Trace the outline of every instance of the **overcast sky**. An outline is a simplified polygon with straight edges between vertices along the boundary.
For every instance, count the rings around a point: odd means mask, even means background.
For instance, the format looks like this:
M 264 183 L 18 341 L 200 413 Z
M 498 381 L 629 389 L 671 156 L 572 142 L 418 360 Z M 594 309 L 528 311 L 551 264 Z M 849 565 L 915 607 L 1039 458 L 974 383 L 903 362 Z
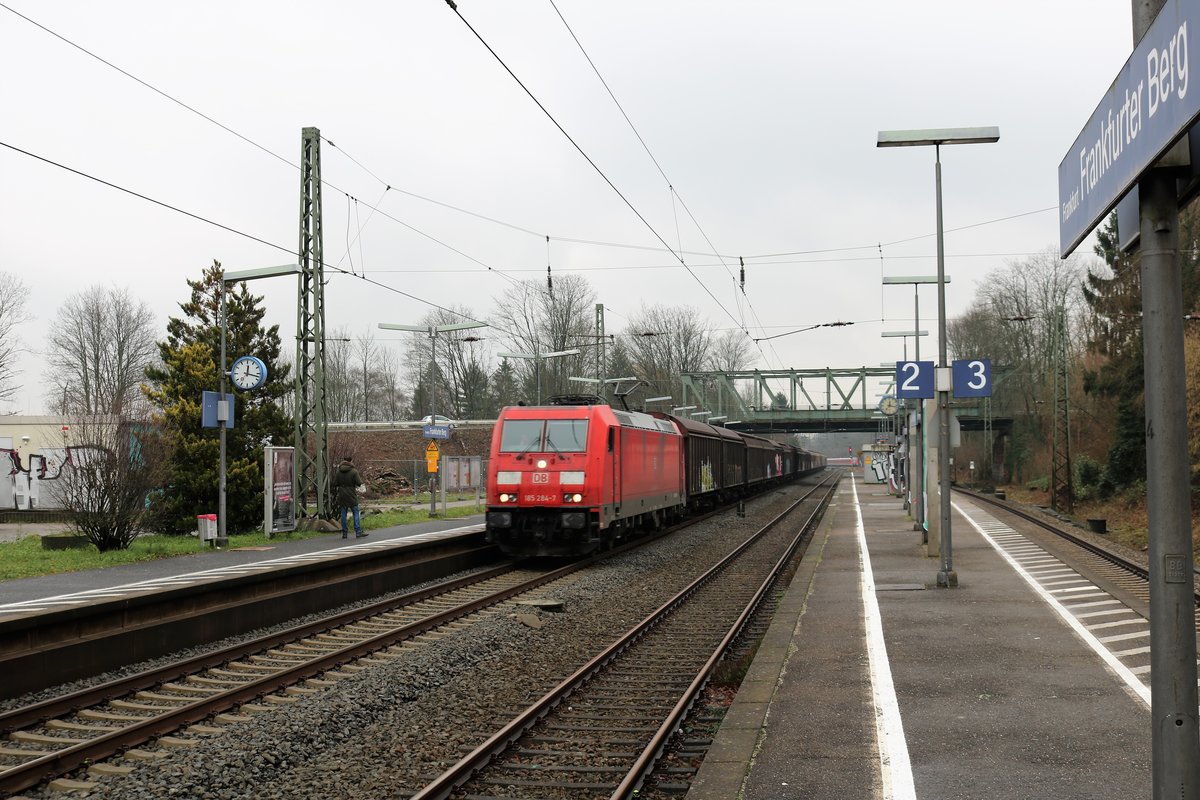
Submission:
M 610 2 L 460 0 L 457 9 L 620 192 L 613 190 L 445 2 L 110 2 L 4 0 L 0 13 L 0 141 L 277 245 L 265 246 L 0 146 L 0 270 L 17 274 L 30 290 L 31 322 L 24 326 L 23 390 L 8 410 L 36 414 L 46 410 L 40 353 L 56 312 L 69 296 L 99 283 L 126 287 L 153 307 L 162 326 L 188 296 L 187 286 L 215 257 L 231 270 L 293 262 L 297 236 L 301 128 L 315 125 L 328 140 L 322 150 L 326 261 L 419 298 L 415 299 L 327 270 L 327 326 L 364 334 L 381 322 L 416 324 L 435 305 L 464 305 L 486 319 L 511 279 L 544 278 L 548 256 L 555 274 L 582 271 L 607 307 L 608 332 L 621 332 L 643 302 L 690 306 L 719 328 L 745 327 L 758 338 L 824 322 L 854 321 L 761 343 L 758 367 L 783 368 L 874 366 L 901 357 L 901 342 L 879 334 L 912 327 L 912 288 L 881 286 L 881 276 L 936 273 L 933 148 L 876 149 L 879 130 L 996 125 L 1000 143 L 942 148 L 949 316 L 962 313 L 984 275 L 1058 244 L 1057 166 L 1132 49 L 1129 0 L 847 2 Z M 295 329 L 295 281 L 276 279 L 253 284 L 289 342 Z M 658 162 L 650 159 L 557 13 L 563 16 Z M 922 288 L 922 326 L 935 334 L 936 291 Z M 746 257 L 746 300 L 736 299 L 737 256 Z M 66 38 L 155 88 L 149 88 L 62 41 Z M 661 243 L 685 254 L 694 278 Z

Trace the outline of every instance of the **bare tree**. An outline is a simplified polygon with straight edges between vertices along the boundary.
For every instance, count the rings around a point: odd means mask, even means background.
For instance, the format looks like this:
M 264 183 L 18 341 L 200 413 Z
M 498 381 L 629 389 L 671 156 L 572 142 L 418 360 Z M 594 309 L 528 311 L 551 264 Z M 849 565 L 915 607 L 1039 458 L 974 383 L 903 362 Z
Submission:
M 1069 360 L 1081 355 L 1084 349 L 1084 337 L 1075 334 L 1082 329 L 1084 258 L 1076 255 L 1064 260 L 1052 248 L 1030 257 L 1010 263 L 1006 269 L 995 271 L 984 280 L 968 313 L 949 325 L 947 331 L 949 349 L 958 357 L 988 356 L 1013 370 L 1008 380 L 1014 382 L 1026 413 L 1035 413 L 1037 402 L 1049 399 L 1040 396 L 1054 367 L 1054 348 L 1060 319 L 1065 324 Z
M 630 326 L 636 330 L 654 335 L 643 335 L 633 338 L 630 343 L 630 350 L 637 376 L 656 386 L 658 391 L 682 398 L 681 372 L 704 371 L 712 360 L 714 335 L 712 329 L 695 309 L 685 306 L 672 307 L 657 305 L 644 307 L 630 319 Z
M 154 316 L 148 304 L 133 298 L 127 289 L 97 285 L 70 297 L 58 311 L 47 348 L 47 360 L 53 368 L 48 374 L 50 397 L 53 406 L 62 414 L 124 414 L 132 401 L 140 395 L 139 389 L 147 366 L 154 362 L 157 353 Z
M 418 417 L 431 412 L 460 419 L 467 414 L 476 394 L 486 391 L 486 372 L 483 343 L 479 330 L 467 329 L 458 331 L 440 332 L 432 342 L 428 334 L 414 332 L 403 358 L 412 391 L 414 406 L 413 415 Z M 461 324 L 466 320 L 477 319 L 468 308 L 458 307 L 429 313 L 421 320 L 420 325 L 431 326 Z M 431 356 L 431 348 L 436 344 L 436 353 Z M 484 384 L 480 388 L 480 375 Z
M 351 346 L 352 340 L 348 328 L 342 327 L 332 332 L 332 336 L 326 336 L 324 367 L 326 387 L 326 410 L 327 418 L 332 421 L 353 421 L 357 419 L 356 412 L 361 412 L 361 405 L 357 402 L 358 384 L 353 375 L 352 361 L 354 357 Z
M 147 530 L 156 490 L 167 483 L 168 450 L 160 432 L 145 421 L 136 422 L 113 415 L 75 417 L 70 427 L 73 439 L 81 444 L 64 448 L 61 471 L 55 480 L 47 484 L 62 507 L 71 513 L 72 525 L 77 532 L 87 537 L 101 552 L 127 548 L 139 534 Z
M 29 319 L 26 307 L 30 290 L 16 276 L 6 272 L 0 272 L 0 400 L 11 400 L 18 387 L 14 380 L 17 373 L 16 366 L 17 355 L 23 348 L 17 333 L 18 326 Z
M 580 354 L 549 359 L 517 359 L 513 364 L 525 389 L 526 398 L 532 401 L 539 370 L 541 370 L 542 397 L 570 391 L 566 377 L 586 375 L 587 365 L 594 357 L 588 347 L 594 343 L 595 292 L 585 278 L 577 275 L 567 275 L 556 278 L 552 293 L 535 281 L 524 281 L 507 289 L 500 303 L 496 327 L 503 331 L 500 337 L 505 346 L 517 352 L 535 354 L 581 349 Z
M 707 369 L 715 371 L 739 371 L 749 368 L 755 361 L 755 356 L 753 342 L 747 333 L 741 330 L 724 330 L 712 337 Z
M 372 332 L 369 328 L 366 333 L 361 334 L 354 339 L 352 349 L 355 365 L 354 376 L 357 382 L 356 392 L 360 401 L 359 405 L 362 415 L 361 419 L 368 422 L 371 418 L 371 409 L 373 394 L 373 380 L 377 366 L 379 348 Z
M 393 421 L 404 419 L 408 397 L 401 387 L 400 361 L 394 349 L 387 347 L 380 347 L 378 359 L 378 415 L 382 420 Z

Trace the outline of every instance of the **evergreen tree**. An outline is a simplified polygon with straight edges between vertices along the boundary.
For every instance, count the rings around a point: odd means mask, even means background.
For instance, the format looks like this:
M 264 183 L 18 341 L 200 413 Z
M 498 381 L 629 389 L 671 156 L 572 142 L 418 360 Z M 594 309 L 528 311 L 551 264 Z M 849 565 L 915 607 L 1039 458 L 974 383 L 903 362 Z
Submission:
M 1110 478 L 1117 486 L 1127 486 L 1145 478 L 1144 366 L 1141 318 L 1140 261 L 1126 256 L 1120 249 L 1116 218 L 1114 213 L 1103 228 L 1098 229 L 1095 252 L 1105 260 L 1110 274 L 1105 276 L 1090 269 L 1083 285 L 1084 297 L 1092 312 L 1092 331 L 1088 344 L 1090 350 L 1104 357 L 1100 369 L 1084 371 L 1084 391 L 1119 400 L 1113 428 L 1113 439 L 1108 456 Z
M 195 515 L 215 512 L 218 505 L 219 429 L 201 427 L 201 392 L 219 390 L 220 318 L 219 313 L 223 268 L 215 260 L 199 280 L 187 282 L 191 290 L 189 301 L 179 304 L 184 316 L 169 319 L 166 340 L 158 343 L 162 365 L 147 368 L 147 395 L 169 440 L 172 476 L 155 508 L 155 526 L 164 532 L 181 533 L 195 529 Z M 227 393 L 236 394 L 235 426 L 227 430 L 227 530 L 232 533 L 257 528 L 262 521 L 262 448 L 265 443 L 283 444 L 289 440 L 292 422 L 282 410 L 281 399 L 293 389 L 289 366 L 280 359 L 281 343 L 277 325 L 264 329 L 262 299 L 249 293 L 244 282 L 228 287 L 226 302 L 228 318 L 225 370 L 240 355 L 255 355 L 267 365 L 268 381 L 254 392 L 237 392 L 226 380 Z
M 485 419 L 489 417 L 492 404 L 489 389 L 489 376 L 481 364 L 477 361 L 471 360 L 465 366 L 461 384 L 459 401 L 457 405 L 462 419 Z
M 491 377 L 491 388 L 492 408 L 489 416 L 497 416 L 500 410 L 505 407 L 515 405 L 521 398 L 521 393 L 515 368 L 507 358 L 503 358 Z
M 633 376 L 644 378 L 635 365 L 629 347 L 623 339 L 618 338 L 608 350 L 606 372 L 608 377 L 628 377 Z M 621 401 L 612 395 L 611 385 L 602 387 L 599 391 L 609 404 L 615 404 L 620 408 Z M 649 396 L 672 394 L 672 386 L 654 384 L 654 394 Z

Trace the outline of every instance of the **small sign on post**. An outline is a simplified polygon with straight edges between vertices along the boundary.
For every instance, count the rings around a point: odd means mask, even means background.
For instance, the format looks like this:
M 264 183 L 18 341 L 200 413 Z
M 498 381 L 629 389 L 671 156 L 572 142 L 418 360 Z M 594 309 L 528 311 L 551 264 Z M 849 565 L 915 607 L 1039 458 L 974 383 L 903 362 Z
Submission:
M 431 440 L 427 445 L 425 453 L 427 462 L 427 471 L 431 473 L 437 473 L 439 466 L 440 451 L 436 441 Z
M 952 362 L 953 386 L 953 394 L 956 398 L 977 397 L 992 397 L 991 366 L 990 359 L 984 358 L 977 359 L 956 360 Z
M 896 365 L 896 373 L 895 377 L 896 389 L 895 394 L 896 398 L 915 399 L 926 399 L 934 397 L 934 362 L 928 361 L 898 361 Z

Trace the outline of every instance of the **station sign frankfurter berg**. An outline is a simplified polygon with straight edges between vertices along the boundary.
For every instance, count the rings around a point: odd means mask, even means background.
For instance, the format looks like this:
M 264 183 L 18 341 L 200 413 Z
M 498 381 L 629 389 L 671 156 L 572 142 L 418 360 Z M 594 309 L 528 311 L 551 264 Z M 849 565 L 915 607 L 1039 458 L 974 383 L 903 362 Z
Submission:
M 1190 87 L 1189 56 L 1195 32 L 1200 31 L 1200 0 L 1168 0 L 1119 73 L 1059 166 L 1060 220 L 1060 249 L 1062 257 L 1069 255 L 1140 178 L 1141 174 L 1163 156 L 1180 136 L 1200 117 L 1200 87 Z

